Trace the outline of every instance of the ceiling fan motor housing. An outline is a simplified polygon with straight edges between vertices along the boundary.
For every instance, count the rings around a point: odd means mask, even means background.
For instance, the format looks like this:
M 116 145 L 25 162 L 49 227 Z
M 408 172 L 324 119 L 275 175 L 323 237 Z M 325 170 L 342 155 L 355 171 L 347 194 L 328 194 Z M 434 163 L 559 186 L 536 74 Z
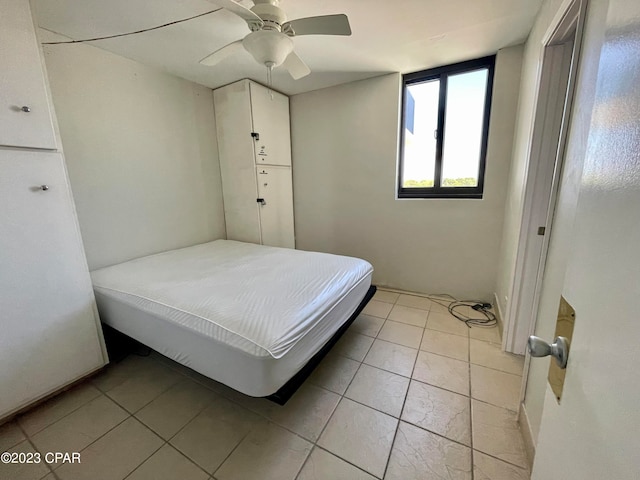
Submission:
M 277 0 L 268 0 L 261 2 L 258 0 L 251 9 L 251 11 L 260 17 L 264 23 L 262 29 L 267 30 L 275 30 L 279 32 L 281 31 L 281 26 L 286 22 L 287 17 L 284 11 L 277 6 Z

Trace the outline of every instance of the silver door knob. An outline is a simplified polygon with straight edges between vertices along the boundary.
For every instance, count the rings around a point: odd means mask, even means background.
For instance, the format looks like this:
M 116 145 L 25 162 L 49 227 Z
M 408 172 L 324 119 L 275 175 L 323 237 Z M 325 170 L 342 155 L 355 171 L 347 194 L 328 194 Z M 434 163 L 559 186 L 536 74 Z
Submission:
M 47 191 L 49 190 L 49 186 L 45 184 L 46 185 L 41 185 L 40 188 L 42 191 Z
M 567 365 L 569 350 L 569 343 L 567 338 L 560 336 L 555 338 L 555 343 L 550 344 L 541 338 L 533 335 L 529 337 L 527 344 L 528 350 L 532 357 L 542 357 L 551 356 L 555 358 L 557 363 L 560 368 L 565 369 Z
M 22 106 L 21 109 L 23 112 L 27 113 L 31 112 L 31 108 L 28 106 Z

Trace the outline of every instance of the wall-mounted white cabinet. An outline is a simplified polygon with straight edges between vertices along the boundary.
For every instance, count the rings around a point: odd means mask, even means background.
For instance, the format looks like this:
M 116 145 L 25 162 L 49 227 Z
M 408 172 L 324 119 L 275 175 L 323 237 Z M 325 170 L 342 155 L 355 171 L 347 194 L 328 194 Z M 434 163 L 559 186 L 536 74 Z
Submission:
M 29 151 L 16 149 L 0 150 L 0 247 L 0 365 L 0 418 L 66 385 L 103 366 L 105 362 L 101 344 L 101 335 L 94 311 L 94 297 L 81 242 L 73 203 L 61 154 Z
M 47 149 L 57 149 L 56 139 L 47 92 L 41 57 L 31 14 L 29 2 L 25 0 L 0 0 L 0 145 L 7 146 Z
M 0 420 L 57 391 L 103 366 L 107 359 L 95 305 L 94 296 L 62 152 L 37 150 L 42 149 L 56 149 L 57 140 L 51 117 L 53 111 L 48 99 L 46 81 L 28 0 L 0 0 L 0 160 L 0 366 Z M 12 106 L 30 106 L 30 112 L 15 111 Z
M 243 80 L 214 90 L 214 101 L 225 210 L 225 219 L 228 239 L 267 245 L 295 248 L 289 108 L 289 98 L 249 80 Z

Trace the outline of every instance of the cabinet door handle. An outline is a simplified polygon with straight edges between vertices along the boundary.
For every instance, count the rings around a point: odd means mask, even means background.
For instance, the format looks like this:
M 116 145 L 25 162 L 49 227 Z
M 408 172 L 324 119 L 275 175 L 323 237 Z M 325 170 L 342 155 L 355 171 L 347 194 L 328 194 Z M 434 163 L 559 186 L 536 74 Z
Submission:
M 266 203 L 265 199 L 261 198 L 257 198 L 257 203 L 260 203 L 263 207 L 264 205 L 265 207 Z
M 32 112 L 31 111 L 31 108 L 28 106 L 22 106 L 20 110 L 23 112 L 28 113 Z

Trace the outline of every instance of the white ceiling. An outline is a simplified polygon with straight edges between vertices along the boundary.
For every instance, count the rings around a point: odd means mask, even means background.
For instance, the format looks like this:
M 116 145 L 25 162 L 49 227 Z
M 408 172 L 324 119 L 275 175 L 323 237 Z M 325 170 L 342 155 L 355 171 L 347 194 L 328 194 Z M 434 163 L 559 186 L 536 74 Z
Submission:
M 348 15 L 353 33 L 351 37 L 303 36 L 294 38 L 295 50 L 311 68 L 312 74 L 295 82 L 283 69 L 273 70 L 273 88 L 290 95 L 391 72 L 404 73 L 493 54 L 500 48 L 521 43 L 526 39 L 543 0 L 281 0 L 280 5 L 291 19 L 344 12 Z M 198 63 L 201 58 L 229 43 L 245 36 L 249 31 L 245 22 L 233 14 L 223 10 L 199 18 L 150 32 L 118 38 L 91 42 L 95 46 L 148 65 L 155 66 L 181 77 L 214 88 L 244 78 L 250 78 L 266 83 L 266 69 L 258 65 L 248 53 L 242 52 L 213 67 L 205 67 Z M 75 40 L 123 33 L 144 29 L 213 10 L 218 7 L 213 0 L 35 0 L 39 26 Z M 243 6 L 252 7 L 250 0 L 242 0 Z M 55 48 L 75 48 L 69 45 L 61 45 Z

